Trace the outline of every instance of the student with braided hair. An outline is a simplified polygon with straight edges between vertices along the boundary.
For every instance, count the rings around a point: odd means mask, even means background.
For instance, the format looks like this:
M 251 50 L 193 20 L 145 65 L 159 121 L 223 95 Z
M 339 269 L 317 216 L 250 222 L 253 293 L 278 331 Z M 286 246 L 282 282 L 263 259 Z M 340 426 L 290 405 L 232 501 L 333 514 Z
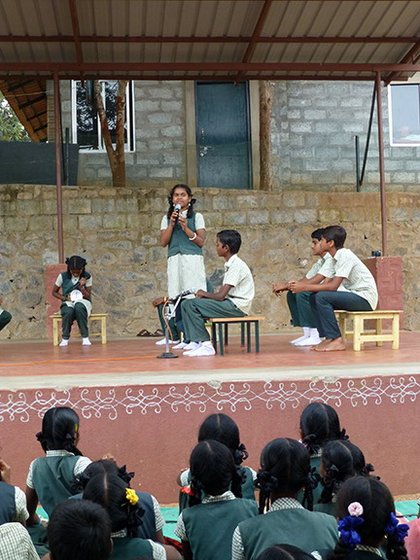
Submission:
M 92 345 L 89 339 L 88 320 L 92 309 L 91 298 L 92 276 L 85 270 L 86 260 L 82 257 L 75 255 L 66 259 L 67 271 L 59 274 L 57 278 L 52 291 L 52 295 L 56 298 L 61 300 L 60 312 L 62 317 L 62 340 L 59 346 L 64 347 L 68 345 L 73 322 L 76 320 L 82 337 L 82 345 L 87 346 Z
M 331 515 L 336 516 L 336 495 L 343 483 L 348 479 L 356 475 L 367 476 L 374 470 L 372 464 L 366 464 L 365 458 L 361 450 L 355 445 L 348 440 L 334 440 L 326 443 L 322 450 L 320 470 L 321 478 L 321 483 L 323 488 L 318 503 L 314 505 L 314 511 L 320 511 Z
M 335 546 L 338 538 L 335 519 L 331 516 L 319 512 L 307 511 L 295 497 L 302 488 L 310 510 L 312 505 L 312 486 L 309 451 L 299 442 L 288 438 L 279 438 L 267 443 L 261 454 L 261 468 L 257 476 L 256 486 L 260 489 L 259 509 L 261 516 L 241 522 L 235 530 L 232 545 L 232 560 L 255 560 L 266 548 L 281 543 L 294 545 L 309 553 L 316 549 L 329 549 Z
M 140 501 L 144 513 L 142 517 L 142 523 L 138 528 L 138 532 L 137 536 L 145 539 L 149 539 L 164 544 L 164 538 L 162 530 L 165 524 L 160 508 L 159 504 L 155 497 L 146 492 L 136 492 Z M 106 473 L 118 476 L 130 486 L 130 482 L 135 473 L 131 472 L 127 472 L 126 466 L 119 467 L 114 460 L 104 459 L 100 459 L 89 464 L 87 468 L 83 471 L 77 479 L 77 488 L 81 492 L 71 497 L 75 499 L 81 499 L 83 494 L 84 489 L 92 478 L 97 475 Z
M 248 459 L 248 453 L 246 447 L 240 440 L 240 435 L 239 428 L 235 421 L 227 415 L 222 413 L 216 413 L 210 415 L 204 420 L 200 426 L 198 434 L 198 442 L 212 439 L 224 444 L 231 452 L 235 465 L 241 468 L 242 473 L 241 492 L 243 498 L 255 500 L 254 481 L 257 473 L 249 467 L 241 466 L 244 460 Z M 190 470 L 186 469 L 178 476 L 178 482 L 181 487 L 187 487 L 190 482 Z M 180 511 L 189 505 L 188 504 L 184 494 L 181 490 L 180 501 Z
M 83 455 L 77 447 L 80 435 L 79 428 L 79 418 L 75 411 L 68 407 L 55 407 L 50 409 L 45 413 L 42 423 L 42 431 L 35 435 L 46 455 L 32 461 L 30 465 L 26 483 L 26 491 L 27 505 L 29 514 L 28 525 L 37 525 L 40 521 L 35 511 L 39 500 L 49 516 L 57 505 L 66 500 L 75 492 L 74 488 L 75 477 L 79 476 L 92 461 Z
M 307 405 L 303 411 L 300 418 L 300 430 L 301 440 L 310 453 L 311 461 L 311 467 L 315 469 L 317 477 L 320 478 L 320 461 L 322 448 L 329 440 L 343 440 L 348 439 L 345 429 L 341 429 L 340 422 L 338 415 L 334 408 L 325 403 L 316 401 Z M 322 489 L 319 483 L 314 490 L 313 496 L 314 504 L 318 502 Z
M 234 462 L 232 454 L 226 446 L 217 441 L 209 439 L 197 444 L 192 452 L 190 460 L 191 482 L 190 486 L 189 505 L 195 507 L 189 507 L 181 512 L 174 532 L 183 542 L 184 560 L 202 560 L 227 559 L 231 557 L 232 536 L 235 528 L 241 521 L 257 516 L 258 512 L 255 501 L 243 499 L 241 489 L 242 475 L 241 471 Z
M 91 478 L 84 489 L 83 499 L 89 500 L 102 506 L 107 512 L 111 520 L 113 548 L 110 558 L 112 560 L 151 560 L 180 560 L 181 556 L 174 547 L 160 544 L 149 539 L 144 539 L 137 536 L 139 527 L 141 523 L 141 518 L 144 513 L 138 495 L 128 484 L 117 475 L 104 472 Z
M 393 498 L 387 486 L 374 477 L 367 477 L 359 476 L 347 480 L 340 489 L 337 496 L 337 505 L 338 527 L 340 538 L 335 548 L 329 553 L 319 551 L 322 557 L 331 560 L 385 560 L 407 560 L 407 552 L 404 542 L 409 526 L 398 522 L 395 513 L 395 508 Z

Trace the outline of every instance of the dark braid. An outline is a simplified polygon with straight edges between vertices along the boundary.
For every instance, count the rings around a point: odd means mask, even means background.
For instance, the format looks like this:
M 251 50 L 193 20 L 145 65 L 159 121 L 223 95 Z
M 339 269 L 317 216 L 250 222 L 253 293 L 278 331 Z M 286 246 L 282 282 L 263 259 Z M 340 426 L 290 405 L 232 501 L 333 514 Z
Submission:
M 42 426 L 42 431 L 37 433 L 36 437 L 41 444 L 44 451 L 51 450 L 64 450 L 79 456 L 82 455 L 81 451 L 75 446 L 79 431 L 79 418 L 75 411 L 68 407 L 55 407 L 48 410 L 43 417 Z
M 342 440 L 348 438 L 344 429 L 341 429 L 339 419 L 336 411 L 331 406 L 321 402 L 313 402 L 306 406 L 302 413 L 300 420 L 300 428 L 302 441 L 308 449 L 311 455 L 319 453 L 320 450 L 327 441 L 337 439 Z
M 380 547 L 386 534 L 387 537 L 387 560 L 407 560 L 407 553 L 404 543 L 399 541 L 395 533 L 390 533 L 387 528 L 392 518 L 395 514 L 395 508 L 393 498 L 388 488 L 375 477 L 355 476 L 345 481 L 337 494 L 337 517 L 342 520 L 349 516 L 348 508 L 351 503 L 358 502 L 362 506 L 363 512 L 360 516 L 363 520 L 356 531 L 360 537 L 360 543 L 367 546 Z M 343 558 L 343 547 L 348 555 L 352 547 L 343 543 L 341 537 L 339 543 L 331 556 L 331 560 L 338 560 Z M 404 526 L 399 526 L 401 530 Z
M 280 494 L 284 496 L 296 497 L 300 489 L 304 487 L 304 492 L 309 508 L 312 504 L 312 481 L 310 477 L 311 472 L 310 467 L 310 458 L 308 450 L 299 442 L 295 440 L 287 438 L 278 438 L 268 443 L 263 450 L 261 454 L 261 468 L 257 476 L 256 485 L 260 490 L 260 496 L 259 505 L 261 514 L 270 504 L 270 499 L 272 502 L 273 495 Z
M 207 440 L 198 443 L 191 453 L 190 461 L 191 481 L 191 490 L 192 494 L 189 498 L 189 506 L 202 502 L 204 495 L 209 495 L 214 496 L 222 494 L 230 489 L 236 497 L 242 497 L 241 487 L 242 481 L 242 469 L 234 464 L 233 458 L 229 449 L 221 443 L 215 440 Z
M 322 450 L 321 461 L 325 474 L 322 481 L 323 489 L 319 501 L 321 503 L 331 503 L 333 497 L 338 491 L 341 486 L 346 479 L 359 473 L 356 471 L 355 462 L 355 456 L 357 459 L 358 470 L 362 468 L 361 460 L 359 458 L 360 454 L 364 458 L 359 448 L 347 441 L 334 440 L 326 443 Z
M 239 427 L 233 419 L 227 415 L 222 413 L 217 413 L 209 416 L 204 420 L 199 429 L 198 438 L 199 442 L 210 439 L 218 441 L 230 449 L 235 463 L 237 465 L 241 465 L 243 461 L 248 458 L 248 453 L 244 444 L 240 442 L 240 438 Z
M 71 273 L 72 270 L 80 270 L 80 278 L 84 277 L 89 278 L 90 274 L 86 273 L 85 268 L 87 261 L 82 257 L 74 255 L 66 259 L 68 277 L 71 278 L 72 274 Z
M 127 490 L 134 494 L 134 490 L 129 489 L 128 484 L 122 480 L 119 476 L 105 472 L 92 477 L 87 484 L 83 494 L 83 499 L 88 499 L 103 506 L 107 511 L 110 517 L 112 525 L 112 531 L 115 532 L 127 529 L 127 537 L 134 537 L 138 536 L 138 528 L 142 523 L 141 518 L 145 512 L 140 506 L 140 502 L 132 504 L 127 497 Z

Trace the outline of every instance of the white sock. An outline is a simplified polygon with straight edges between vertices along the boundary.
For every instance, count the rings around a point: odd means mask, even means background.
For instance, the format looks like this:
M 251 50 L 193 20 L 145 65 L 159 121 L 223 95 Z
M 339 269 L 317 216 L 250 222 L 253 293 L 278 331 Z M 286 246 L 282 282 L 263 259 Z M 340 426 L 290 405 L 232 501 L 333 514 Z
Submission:
M 319 337 L 319 333 L 317 329 L 317 328 L 310 328 L 310 332 L 309 336 L 312 338 L 321 338 Z
M 296 344 L 298 342 L 300 342 L 310 336 L 310 328 L 308 327 L 303 327 L 303 335 L 289 342 L 292 344 Z

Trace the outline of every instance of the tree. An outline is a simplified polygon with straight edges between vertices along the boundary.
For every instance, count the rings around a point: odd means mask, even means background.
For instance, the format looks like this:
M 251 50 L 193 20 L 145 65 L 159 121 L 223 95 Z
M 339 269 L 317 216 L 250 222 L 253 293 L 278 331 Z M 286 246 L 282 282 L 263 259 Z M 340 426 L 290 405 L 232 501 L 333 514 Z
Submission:
M 6 99 L 0 91 L 0 141 L 5 141 L 9 142 L 14 141 L 31 141 L 26 131 Z
M 126 179 L 125 160 L 125 111 L 127 80 L 119 80 L 117 93 L 115 101 L 115 147 L 114 147 L 109 127 L 107 112 L 104 105 L 101 89 L 100 82 L 97 80 L 94 81 L 94 90 L 96 106 L 101 126 L 102 135 L 110 164 L 112 176 L 113 186 L 118 187 L 125 186 Z

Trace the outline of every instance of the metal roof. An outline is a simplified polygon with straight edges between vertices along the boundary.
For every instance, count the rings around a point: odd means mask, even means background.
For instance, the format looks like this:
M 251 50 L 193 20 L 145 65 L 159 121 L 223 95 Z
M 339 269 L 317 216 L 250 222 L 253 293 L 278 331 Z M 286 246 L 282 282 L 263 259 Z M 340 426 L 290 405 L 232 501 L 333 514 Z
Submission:
M 335 79 L 360 80 L 373 79 L 377 70 L 387 79 L 393 78 L 404 79 L 420 69 L 420 2 L 400 0 L 313 0 L 0 0 L 0 77 L 20 76 L 47 77 L 57 72 L 60 79 L 114 77 L 148 80 L 153 79 L 233 80 L 250 79 Z
M 373 80 L 379 71 L 384 81 L 405 80 L 420 70 L 420 1 L 390 0 L 153 0 L 0 0 L 0 88 L 33 140 L 44 141 L 47 137 L 47 109 L 46 80 L 54 75 L 60 79 L 122 78 L 148 80 L 197 80 L 236 81 L 253 79 L 278 80 L 316 79 L 333 80 Z

